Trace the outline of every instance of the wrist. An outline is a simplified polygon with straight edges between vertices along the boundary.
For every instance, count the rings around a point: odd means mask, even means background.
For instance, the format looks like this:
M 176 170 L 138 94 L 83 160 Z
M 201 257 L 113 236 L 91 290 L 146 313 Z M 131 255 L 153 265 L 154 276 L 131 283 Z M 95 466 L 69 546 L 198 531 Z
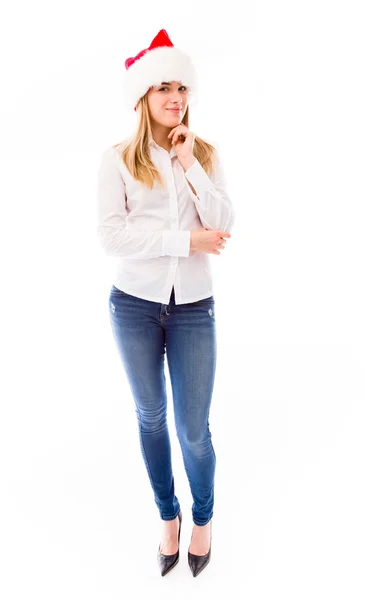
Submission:
M 193 165 L 196 160 L 196 158 L 192 153 L 192 155 L 180 159 L 180 162 L 183 167 L 185 172 Z

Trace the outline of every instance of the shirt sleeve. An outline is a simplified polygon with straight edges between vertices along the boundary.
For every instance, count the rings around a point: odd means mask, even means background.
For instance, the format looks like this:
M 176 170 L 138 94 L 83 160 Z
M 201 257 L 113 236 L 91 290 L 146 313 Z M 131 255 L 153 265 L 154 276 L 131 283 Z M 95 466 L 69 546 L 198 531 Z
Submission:
M 190 195 L 195 204 L 203 226 L 209 229 L 220 230 L 230 233 L 233 227 L 235 220 L 235 210 L 228 193 L 226 178 L 220 157 L 215 149 L 214 160 L 214 170 L 210 178 L 204 169 L 197 159 L 185 173 L 185 177 L 193 186 L 198 195 L 194 194 L 187 181 L 186 184 Z
M 102 248 L 109 257 L 125 257 L 133 259 L 143 259 L 156 258 L 167 255 L 187 257 L 190 253 L 190 230 L 166 230 L 148 231 L 128 229 L 127 224 L 126 195 L 126 186 L 117 163 L 117 154 L 114 147 L 109 147 L 103 153 L 98 172 L 97 197 L 97 232 Z

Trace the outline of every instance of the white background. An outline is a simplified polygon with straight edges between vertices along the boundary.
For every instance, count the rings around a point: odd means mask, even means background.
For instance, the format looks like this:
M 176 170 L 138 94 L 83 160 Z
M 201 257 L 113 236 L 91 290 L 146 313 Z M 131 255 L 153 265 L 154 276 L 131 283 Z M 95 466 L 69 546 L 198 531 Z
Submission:
M 39 2 L 8 4 L 1 20 L 1 319 L 2 371 L 1 380 L 0 595 L 7 600 L 30 598 L 61 600 L 140 598 L 212 598 L 279 599 L 364 598 L 364 367 L 365 363 L 364 280 L 364 22 L 360 2 L 212 2 Z M 135 118 L 124 106 L 121 85 L 125 59 L 147 47 L 161 28 L 166 29 L 175 46 L 192 55 L 199 73 L 199 99 L 191 113 L 191 130 L 219 144 L 237 217 L 232 236 L 221 255 L 211 256 L 215 285 L 218 360 L 210 424 L 217 461 L 211 564 L 194 580 L 186 560 L 192 530 L 191 497 L 173 421 L 171 391 L 167 365 L 168 411 L 176 490 L 183 512 L 179 565 L 165 578 L 160 577 L 156 556 L 162 527 L 140 451 L 134 404 L 110 328 L 107 302 L 116 263 L 104 255 L 96 234 L 96 177 L 102 151 L 125 137 L 134 128 Z

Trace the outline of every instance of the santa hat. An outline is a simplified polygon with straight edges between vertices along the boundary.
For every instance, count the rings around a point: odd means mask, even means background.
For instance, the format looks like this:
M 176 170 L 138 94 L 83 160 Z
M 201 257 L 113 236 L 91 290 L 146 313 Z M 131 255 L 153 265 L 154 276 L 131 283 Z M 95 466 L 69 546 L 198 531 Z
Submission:
M 126 59 L 125 64 L 126 70 L 124 81 L 124 85 L 125 99 L 129 107 L 136 110 L 136 106 L 139 100 L 148 90 L 152 86 L 158 86 L 162 82 L 179 81 L 188 88 L 189 94 L 194 93 L 196 89 L 196 72 L 190 57 L 175 47 L 173 45 L 165 29 L 161 29 L 153 40 L 148 48 L 142 50 L 134 57 Z

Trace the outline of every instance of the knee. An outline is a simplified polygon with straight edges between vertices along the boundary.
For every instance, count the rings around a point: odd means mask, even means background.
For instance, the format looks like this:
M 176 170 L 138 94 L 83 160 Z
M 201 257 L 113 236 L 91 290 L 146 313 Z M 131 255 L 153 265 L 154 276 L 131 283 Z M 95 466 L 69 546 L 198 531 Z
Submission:
M 212 446 L 211 439 L 211 433 L 208 426 L 200 428 L 192 427 L 180 427 L 176 430 L 181 447 L 187 449 L 191 453 L 198 456 L 209 454 L 211 451 Z
M 149 434 L 154 434 L 158 433 L 163 430 L 167 427 L 166 412 L 166 408 L 153 409 L 149 409 L 138 407 L 136 407 L 137 418 L 141 432 Z

